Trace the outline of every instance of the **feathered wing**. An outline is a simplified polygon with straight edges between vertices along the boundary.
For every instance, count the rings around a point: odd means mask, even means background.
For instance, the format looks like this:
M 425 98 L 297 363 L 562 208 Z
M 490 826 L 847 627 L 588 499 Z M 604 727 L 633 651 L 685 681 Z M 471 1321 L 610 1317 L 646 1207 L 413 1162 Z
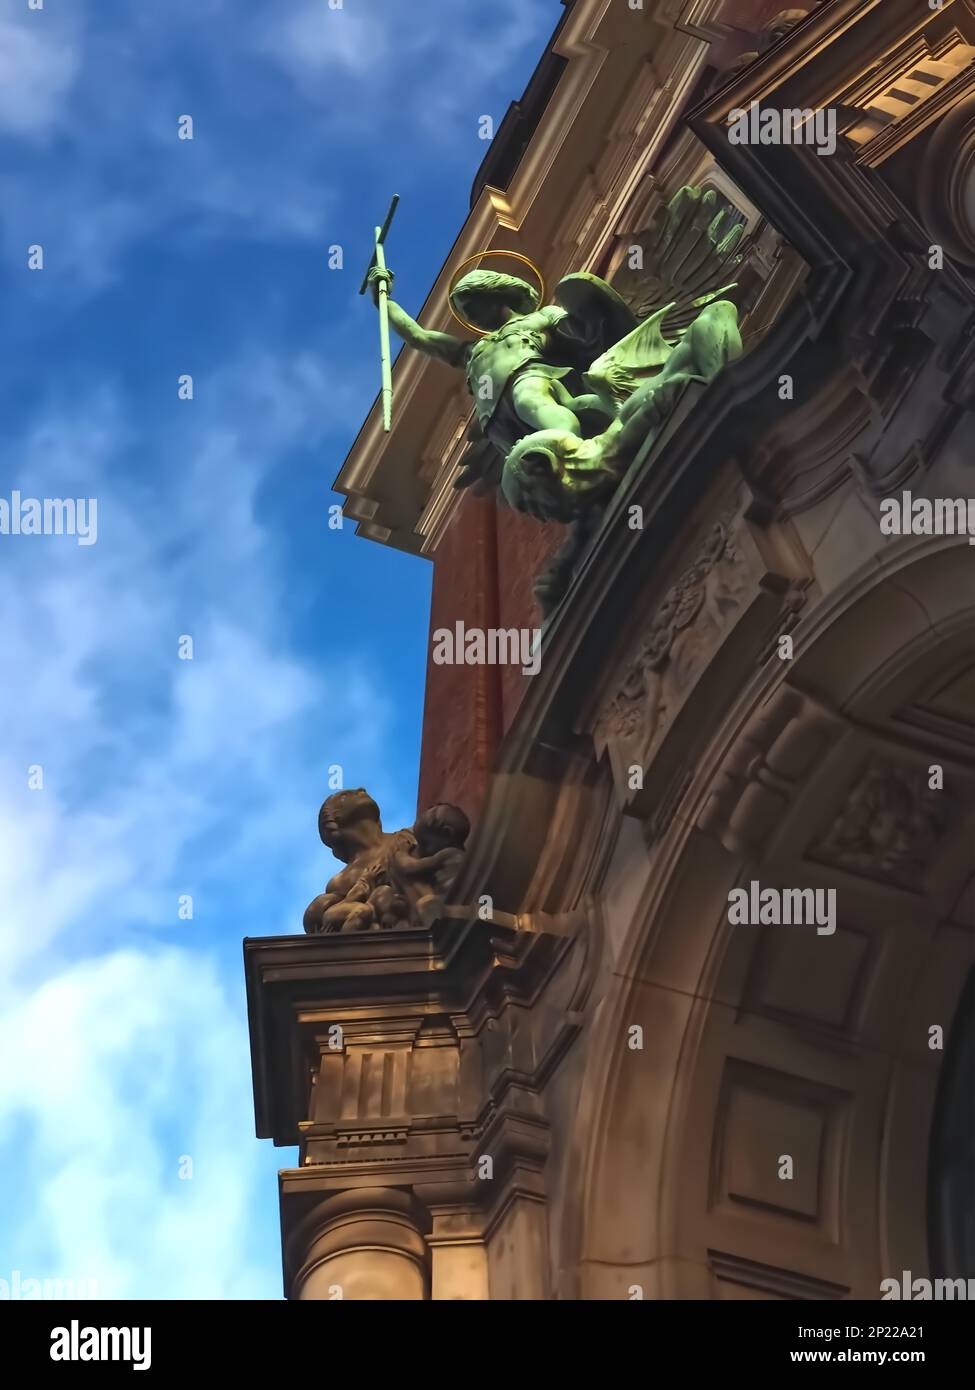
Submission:
M 661 208 L 650 227 L 634 238 L 625 260 L 612 277 L 612 287 L 640 320 L 660 316 L 660 335 L 672 346 L 676 345 L 706 303 L 724 295 L 733 298 L 737 271 L 744 257 L 739 249 L 744 232 L 743 213 L 714 189 L 685 186 L 678 191 L 666 206 Z M 641 253 L 635 257 L 633 249 L 639 247 Z

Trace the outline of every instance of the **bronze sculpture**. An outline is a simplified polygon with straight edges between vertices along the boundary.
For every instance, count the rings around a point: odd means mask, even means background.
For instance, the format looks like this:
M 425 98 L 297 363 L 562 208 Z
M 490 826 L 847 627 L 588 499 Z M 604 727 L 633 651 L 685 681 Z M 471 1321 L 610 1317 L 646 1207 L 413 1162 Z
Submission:
M 713 190 L 682 188 L 667 207 L 651 245 L 640 245 L 639 270 L 624 266 L 615 276 L 619 289 L 587 271 L 565 276 L 554 289 L 555 304 L 542 305 L 540 291 L 516 276 L 477 269 L 461 276 L 448 295 L 453 315 L 479 335 L 474 341 L 423 328 L 388 296 L 394 274 L 376 265 L 367 274 L 377 303 L 384 299 L 390 325 L 407 344 L 465 373 L 475 409 L 456 486 L 482 492 L 498 489 L 509 504 L 542 520 L 570 524 L 574 529 L 551 567 L 536 583 L 536 594 L 546 612 L 562 595 L 582 546 L 595 529 L 596 517 L 641 447 L 658 432 L 687 383 L 709 381 L 742 351 L 735 303 L 726 296 L 736 285 L 722 283 L 740 262 L 741 222 L 729 203 Z M 527 259 L 516 252 L 486 253 Z

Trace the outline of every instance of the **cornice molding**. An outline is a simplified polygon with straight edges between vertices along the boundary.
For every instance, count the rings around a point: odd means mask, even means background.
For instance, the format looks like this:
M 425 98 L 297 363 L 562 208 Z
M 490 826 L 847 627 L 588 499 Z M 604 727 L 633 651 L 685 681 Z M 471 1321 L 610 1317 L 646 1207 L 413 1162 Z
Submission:
M 530 1005 L 570 946 L 574 925 L 544 918 L 481 920 L 474 910 L 454 906 L 428 928 L 397 928 L 390 931 L 244 939 L 244 953 L 257 1135 L 281 1145 L 300 1144 L 316 1136 L 309 1110 L 312 1076 L 331 1027 L 338 1023 L 344 1032 L 343 1046 L 386 1048 L 423 1045 L 422 1029 L 432 1020 L 450 1020 L 449 1032 L 428 1042 L 454 1045 L 459 1037 L 472 1037 L 512 1001 Z M 401 1114 L 388 1119 L 368 1115 L 349 1118 L 343 1125 L 350 1133 L 374 1129 L 393 1132 L 403 1128 Z M 470 1129 L 477 1117 L 471 1114 L 465 1122 Z

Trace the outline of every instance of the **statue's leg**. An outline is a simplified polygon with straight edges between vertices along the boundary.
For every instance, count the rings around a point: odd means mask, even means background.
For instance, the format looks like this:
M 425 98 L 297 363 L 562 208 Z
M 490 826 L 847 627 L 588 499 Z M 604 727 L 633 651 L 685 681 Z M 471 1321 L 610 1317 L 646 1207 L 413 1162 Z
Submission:
M 317 896 L 309 905 L 304 914 L 303 923 L 305 932 L 309 934 L 317 934 L 324 930 L 322 921 L 323 915 L 332 903 L 334 895 L 326 892 Z
M 660 388 L 667 382 L 681 383 L 695 378 L 709 382 L 727 362 L 737 359 L 742 351 L 736 306 L 729 301 L 717 301 L 704 309 L 692 323 L 679 344 L 669 356 L 660 372 L 634 395 L 645 396 Z
M 405 898 L 390 885 L 380 885 L 370 895 L 368 902 L 372 910 L 374 918 L 372 925 L 374 929 L 388 929 L 408 920 L 408 908 Z
M 348 931 L 370 930 L 375 924 L 375 916 L 371 905 L 367 902 L 349 901 L 345 900 L 334 905 L 322 913 L 320 930 L 325 933 Z
M 663 375 L 671 375 L 682 370 L 711 380 L 725 364 L 738 358 L 743 351 L 738 325 L 737 307 L 729 301 L 716 301 L 701 311 L 688 330 L 683 341 L 666 364 Z
M 603 507 L 592 507 L 571 522 L 567 537 L 554 554 L 549 564 L 535 580 L 534 589 L 535 598 L 546 618 L 552 613 L 566 592 L 578 561 L 602 520 Z
M 578 417 L 562 400 L 571 399 L 557 378 L 527 375 L 520 375 L 512 382 L 510 388 L 512 404 L 518 417 L 528 428 L 528 432 L 555 429 L 582 438 L 582 430 Z

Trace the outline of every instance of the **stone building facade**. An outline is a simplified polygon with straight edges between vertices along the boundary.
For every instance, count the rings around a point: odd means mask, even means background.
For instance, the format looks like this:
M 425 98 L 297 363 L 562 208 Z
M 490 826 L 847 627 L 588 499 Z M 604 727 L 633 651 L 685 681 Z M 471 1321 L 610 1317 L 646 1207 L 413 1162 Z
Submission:
M 245 949 L 258 1135 L 299 1148 L 299 1166 L 280 1175 L 285 1295 L 295 1299 L 876 1299 L 886 1277 L 975 1277 L 975 985 L 975 550 L 960 521 L 975 487 L 975 5 L 971 0 L 832 0 L 787 11 L 759 0 L 574 0 L 473 187 L 471 212 L 419 318 L 447 330 L 446 287 L 465 258 L 494 247 L 530 256 L 550 284 L 579 269 L 624 286 L 630 247 L 647 244 L 680 187 L 716 191 L 741 221 L 741 356 L 708 384 L 693 383 L 622 479 L 541 637 L 539 668 L 429 664 L 419 804 L 457 803 L 474 827 L 448 897 L 394 930 L 247 940 Z M 531 583 L 562 532 L 453 486 L 472 408 L 462 377 L 407 351 L 394 368 L 398 420 L 388 436 L 374 408 L 336 484 L 364 537 L 429 557 L 435 567 L 431 627 L 539 627 Z M 730 894 L 753 887 L 835 893 L 833 929 L 730 920 Z M 735 112 L 831 111 L 835 145 L 729 139 Z

